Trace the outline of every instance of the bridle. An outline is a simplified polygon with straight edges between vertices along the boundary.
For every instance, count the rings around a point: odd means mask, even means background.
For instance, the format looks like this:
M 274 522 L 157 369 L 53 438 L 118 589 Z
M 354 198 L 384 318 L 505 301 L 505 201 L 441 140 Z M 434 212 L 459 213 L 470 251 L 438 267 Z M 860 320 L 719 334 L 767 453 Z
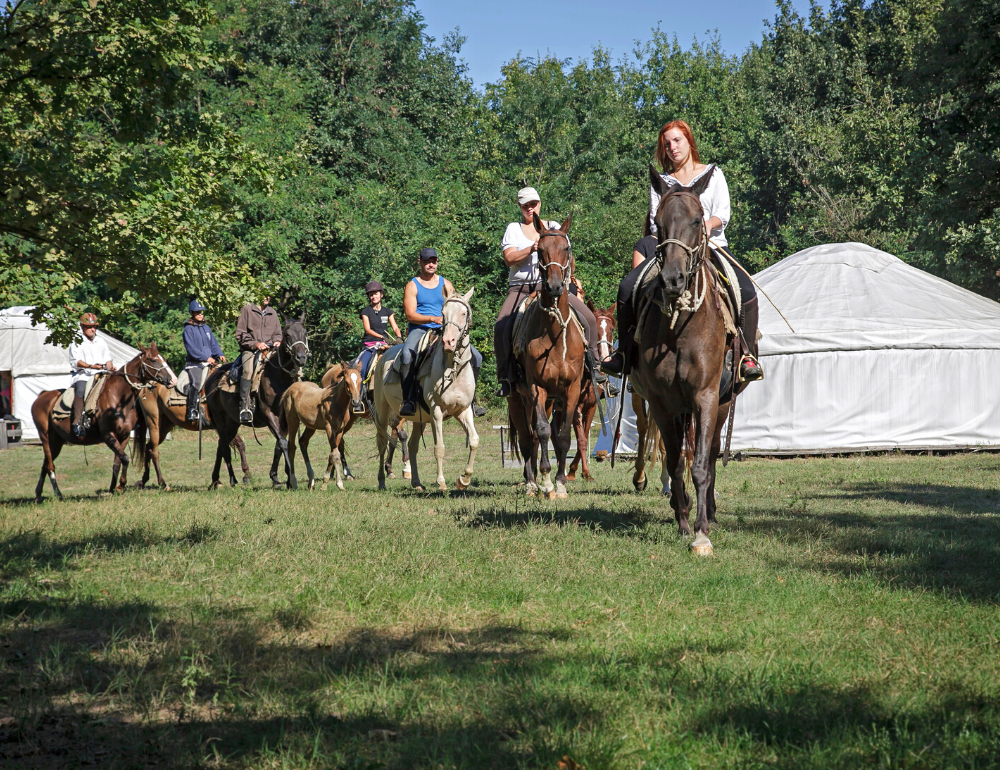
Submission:
M 688 256 L 688 260 L 684 290 L 686 292 L 688 283 L 705 259 L 708 247 L 708 240 L 707 233 L 703 220 L 703 225 L 701 229 L 699 242 L 692 247 L 676 238 L 665 238 L 656 244 L 656 256 L 662 266 L 664 258 L 664 253 L 667 246 L 673 244 L 684 250 Z M 665 195 L 663 201 L 673 197 L 687 196 L 695 200 L 700 208 L 702 203 L 695 194 L 685 190 L 679 190 Z
M 567 248 L 567 260 L 563 263 L 551 261 L 543 262 L 539 258 L 539 266 L 547 271 L 550 266 L 558 268 L 561 272 L 562 277 L 560 284 L 563 291 L 568 291 L 568 286 L 572 279 L 572 272 L 573 264 L 571 243 L 567 234 L 559 231 L 551 231 L 540 234 L 539 240 L 546 237 L 561 237 L 566 240 Z
M 162 363 L 155 366 L 148 361 L 145 354 L 140 356 L 140 372 L 137 374 L 133 374 L 127 371 L 124 367 L 120 370 L 108 373 L 112 375 L 122 376 L 133 389 L 140 389 L 144 387 L 146 382 L 153 380 L 169 387 L 169 383 L 164 383 L 160 378 L 160 374 L 165 370 L 170 370 L 170 368 L 160 355 L 159 359 Z M 133 377 L 138 379 L 138 384 L 132 381 Z
M 465 322 L 461 328 L 458 324 L 451 320 L 446 320 L 440 328 L 440 334 L 443 340 L 445 330 L 450 326 L 454 326 L 458 331 L 458 346 L 460 346 L 462 341 L 468 334 L 470 329 L 472 312 L 469 304 L 464 298 L 458 295 L 454 295 L 444 300 L 442 308 L 451 302 L 460 304 L 466 309 Z
M 277 366 L 288 374 L 296 377 L 301 374 L 301 367 L 294 364 L 294 359 L 293 355 L 295 346 L 302 346 L 305 350 L 307 359 L 310 352 L 308 344 L 306 340 L 299 340 L 289 343 L 287 336 L 283 335 L 282 342 L 279 348 L 279 352 Z M 280 353 L 284 353 L 287 358 L 293 362 L 291 367 L 285 365 L 282 361 L 282 357 Z

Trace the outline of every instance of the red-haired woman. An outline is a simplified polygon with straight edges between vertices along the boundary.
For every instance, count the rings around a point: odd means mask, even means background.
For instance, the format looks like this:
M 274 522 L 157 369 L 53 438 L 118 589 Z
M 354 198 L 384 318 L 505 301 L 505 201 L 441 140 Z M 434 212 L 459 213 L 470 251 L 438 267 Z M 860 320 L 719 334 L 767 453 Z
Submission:
M 699 196 L 702 205 L 704 222 L 709 234 L 711 248 L 735 264 L 736 260 L 729 251 L 725 231 L 731 213 L 728 187 L 722 170 L 716 166 L 702 164 L 691 129 L 685 121 L 676 120 L 664 125 L 659 134 L 656 158 L 663 171 L 661 176 L 667 185 L 689 187 L 707 175 L 711 175 L 706 188 Z M 627 374 L 631 368 L 631 358 L 636 321 L 633 310 L 631 296 L 644 261 L 655 256 L 656 245 L 659 240 L 655 218 L 661 196 L 651 187 L 648 226 L 649 234 L 635 245 L 632 270 L 620 284 L 617 310 L 619 334 L 619 349 L 602 363 L 602 369 L 613 375 Z M 740 266 L 736 268 L 742 299 L 740 329 L 750 352 L 740 365 L 740 377 L 745 380 L 759 380 L 763 374 L 756 356 L 757 346 L 758 302 L 754 285 Z

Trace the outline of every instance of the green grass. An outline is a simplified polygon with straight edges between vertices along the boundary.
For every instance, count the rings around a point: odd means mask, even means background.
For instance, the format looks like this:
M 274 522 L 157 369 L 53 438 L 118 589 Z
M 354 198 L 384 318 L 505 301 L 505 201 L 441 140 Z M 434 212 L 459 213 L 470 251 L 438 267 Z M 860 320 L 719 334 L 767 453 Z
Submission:
M 97 497 L 110 477 L 110 454 L 104 448 L 67 449 L 57 466 L 67 501 L 30 504 L 41 458 L 38 447 L 0 453 L 0 763 L 7 767 L 554 768 L 564 756 L 588 768 L 840 767 L 978 768 L 1000 766 L 1000 618 L 996 604 L 1000 582 L 1000 456 L 903 457 L 733 462 L 719 477 L 720 521 L 712 560 L 690 555 L 661 497 L 631 493 L 629 467 L 594 464 L 597 482 L 570 484 L 571 499 L 556 503 L 527 500 L 514 488 L 520 472 L 499 468 L 496 434 L 479 422 L 485 438 L 469 494 L 417 494 L 397 479 L 386 494 L 374 491 L 373 439 L 367 426 L 348 435 L 355 474 L 347 492 L 284 492 L 262 488 L 206 491 L 211 462 L 198 463 L 195 436 L 184 436 L 162 447 L 164 471 L 175 490 Z M 449 426 L 448 480 L 453 482 L 463 463 L 460 434 Z M 265 482 L 272 441 L 258 448 L 248 436 L 256 479 Z M 424 482 L 434 481 L 432 453 L 421 454 Z M 325 461 L 324 441 L 313 441 L 316 465 Z

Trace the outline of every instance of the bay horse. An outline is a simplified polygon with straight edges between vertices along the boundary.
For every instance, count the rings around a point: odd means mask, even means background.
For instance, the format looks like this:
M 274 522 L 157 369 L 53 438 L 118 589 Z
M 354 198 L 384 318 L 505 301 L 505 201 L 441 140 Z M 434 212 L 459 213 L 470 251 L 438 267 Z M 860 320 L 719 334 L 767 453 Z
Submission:
M 169 384 L 173 375 L 153 342 L 148 349 L 140 347 L 140 353 L 119 370 L 100 375 L 107 378 L 97 400 L 95 413 L 82 439 L 74 439 L 71 434 L 71 416 L 57 418 L 53 416 L 53 410 L 64 391 L 45 391 L 38 396 L 32 406 L 32 417 L 41 441 L 44 455 L 41 471 L 35 493 L 36 502 L 41 502 L 45 478 L 47 474 L 57 499 L 64 499 L 57 483 L 54 463 L 65 444 L 91 445 L 105 443 L 115 455 L 109 492 L 122 491 L 126 488 L 129 458 L 125 451 L 131 432 L 135 431 L 132 453 L 142 459 L 145 447 L 145 423 L 136 404 L 137 394 L 149 381 Z M 118 483 L 119 469 L 122 477 Z
M 391 479 L 395 478 L 392 468 L 393 458 L 398 445 L 402 447 L 403 473 L 403 479 L 411 478 L 409 467 L 409 455 L 407 447 L 407 435 L 404 427 L 405 419 L 395 415 L 390 420 L 391 428 L 387 456 L 384 466 L 387 477 Z M 346 364 L 329 364 L 321 380 L 322 387 L 328 387 L 339 374 L 339 370 Z M 354 480 L 346 460 L 346 449 L 342 437 L 340 446 L 338 447 L 345 480 Z M 362 398 L 363 411 L 358 416 L 373 419 L 368 399 Z M 371 365 L 373 369 L 375 364 L 383 353 L 378 353 Z
M 434 442 L 434 452 L 438 467 L 437 482 L 440 492 L 448 489 L 444 474 L 444 455 L 443 421 L 449 417 L 456 417 L 465 431 L 470 452 L 464 471 L 456 481 L 456 489 L 463 490 L 469 486 L 479 443 L 472 407 L 476 384 L 472 366 L 472 346 L 470 335 L 472 312 L 470 302 L 474 289 L 463 295 L 446 296 L 442 309 L 443 322 L 438 339 L 432 342 L 433 350 L 423 358 L 415 375 L 422 388 L 426 405 L 418 403 L 416 414 L 405 418 L 415 424 L 409 439 L 411 487 L 424 492 L 417 468 L 416 458 L 425 424 L 430 423 Z M 389 349 L 377 362 L 372 379 L 373 403 L 379 453 L 379 490 L 385 490 L 385 461 L 389 439 L 388 430 L 402 403 L 402 385 L 398 381 L 385 385 L 385 373 L 403 348 L 401 344 Z
M 636 352 L 631 375 L 635 392 L 649 404 L 649 416 L 665 440 L 667 466 L 671 480 L 671 503 L 681 536 L 692 535 L 689 519 L 690 500 L 684 487 L 684 445 L 692 452 L 691 473 L 697 497 L 692 552 L 711 555 L 710 525 L 717 522 L 714 490 L 716 463 L 720 450 L 720 434 L 727 413 L 718 396 L 728 339 L 713 267 L 707 259 L 709 244 L 699 195 L 705 190 L 712 174 L 706 174 L 690 187 L 669 187 L 651 165 L 650 179 L 654 189 L 662 196 L 655 217 L 660 239 L 657 248 L 658 274 L 640 289 Z
M 575 480 L 577 468 L 582 464 L 583 480 L 592 481 L 594 477 L 590 474 L 588 464 L 589 440 L 595 412 L 598 406 L 597 398 L 600 394 L 595 394 L 593 382 L 588 381 L 583 383 L 580 399 L 574 417 L 574 431 L 576 436 L 577 452 L 569 467 L 566 476 L 566 480 Z M 607 308 L 598 308 L 588 299 L 587 304 L 596 317 L 599 340 L 598 344 L 602 361 L 614 352 L 614 336 L 616 325 L 614 304 Z
M 295 440 L 300 424 L 305 428 L 299 440 L 309 479 L 308 490 L 313 490 L 315 483 L 315 477 L 307 450 L 310 439 L 319 430 L 325 431 L 330 447 L 328 462 L 320 490 L 326 491 L 332 470 L 336 469 L 336 486 L 344 491 L 341 469 L 343 458 L 343 438 L 364 410 L 361 394 L 362 379 L 360 363 L 351 365 L 342 362 L 326 372 L 323 387 L 311 382 L 297 382 L 288 387 L 281 399 L 280 419 L 282 434 L 291 438 L 289 446 L 289 473 L 292 485 L 296 486 L 294 471 Z
M 544 478 L 541 490 L 551 499 L 568 497 L 565 486 L 566 461 L 570 446 L 570 433 L 581 393 L 586 343 L 583 327 L 570 309 L 568 295 L 575 264 L 568 235 L 572 218 L 568 217 L 558 229 L 546 229 L 536 213 L 533 224 L 540 235 L 537 246 L 541 277 L 538 297 L 523 319 L 523 350 L 515 350 L 515 357 L 525 375 L 508 398 L 511 444 L 518 449 L 524 461 L 524 474 L 527 495 L 536 496 L 538 489 L 536 477 L 539 471 Z M 557 456 L 556 483 L 552 484 L 548 445 L 551 437 Z
M 308 361 L 309 349 L 303 314 L 299 319 L 283 319 L 284 325 L 281 344 L 258 366 L 263 367 L 255 402 L 252 426 L 256 428 L 268 427 L 276 441 L 270 475 L 273 486 L 280 486 L 277 468 L 280 457 L 284 457 L 286 472 L 290 469 L 287 441 L 280 428 L 280 402 L 285 390 L 293 383 L 301 380 L 301 369 Z M 227 376 L 228 367 L 217 369 L 206 378 L 205 388 L 209 417 L 218 434 L 217 453 L 210 486 L 216 488 L 222 485 L 219 476 L 221 462 L 225 459 L 228 467 L 231 463 L 231 443 L 237 435 L 241 425 L 239 418 L 239 392 L 224 389 L 221 385 L 222 378 Z M 289 475 L 288 486 L 292 488 L 294 479 Z
M 144 455 L 144 466 L 142 479 L 136 484 L 140 489 L 148 482 L 150 475 L 150 460 L 155 468 L 158 486 L 169 491 L 169 486 L 164 480 L 159 461 L 159 446 L 175 427 L 196 432 L 200 429 L 198 422 L 186 420 L 187 411 L 186 403 L 169 404 L 173 389 L 158 382 L 151 382 L 139 395 L 138 404 L 142 410 L 146 425 L 148 438 Z M 232 441 L 240 456 L 244 483 L 250 483 L 250 472 L 246 457 L 245 445 L 241 437 L 237 434 Z M 237 482 L 230 456 L 225 459 L 231 485 L 235 486 Z M 209 428 L 213 427 L 209 419 Z

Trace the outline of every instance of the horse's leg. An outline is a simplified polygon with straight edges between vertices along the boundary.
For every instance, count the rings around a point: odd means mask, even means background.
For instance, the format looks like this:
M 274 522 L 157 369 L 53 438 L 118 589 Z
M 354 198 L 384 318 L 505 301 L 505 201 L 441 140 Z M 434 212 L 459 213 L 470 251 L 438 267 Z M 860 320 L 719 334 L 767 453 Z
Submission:
M 577 409 L 582 418 L 576 427 L 576 431 L 578 448 L 578 455 L 581 459 L 583 475 L 584 481 L 592 481 L 593 477 L 589 470 L 589 438 L 594 418 L 594 414 L 597 408 L 597 401 L 590 402 L 589 398 L 583 409 Z
M 112 480 L 108 491 L 113 494 L 118 486 L 118 478 L 120 470 L 123 484 L 127 476 L 127 468 L 129 460 L 117 438 L 113 433 L 109 433 L 104 441 L 114 454 L 115 458 L 113 465 Z
M 581 441 L 582 435 L 583 409 L 585 408 L 582 403 L 573 415 L 573 427 L 577 440 L 577 452 L 566 473 L 566 481 L 575 480 L 576 476 L 576 470 L 580 465 L 582 458 L 583 449 Z
M 46 474 L 49 479 L 54 493 L 59 500 L 64 499 L 57 483 L 54 463 L 62 448 L 62 443 L 58 436 L 51 436 L 47 430 L 41 434 L 43 449 L 43 461 L 38 484 L 36 488 L 36 502 L 42 502 L 42 494 Z
M 456 488 L 460 490 L 466 489 L 471 484 L 471 476 L 473 472 L 475 458 L 479 444 L 479 436 L 475 426 L 475 421 L 473 411 L 470 404 L 457 418 L 465 430 L 468 439 L 469 453 L 467 464 L 464 472 L 456 482 Z
M 647 459 L 644 449 L 646 438 L 648 416 L 645 411 L 644 402 L 637 394 L 633 394 L 632 399 L 633 410 L 636 416 L 637 436 L 637 449 L 633 479 L 633 485 L 637 492 L 645 491 L 648 481 L 645 474 L 645 468 Z
M 526 406 L 522 396 L 516 393 L 508 399 L 508 410 L 511 422 L 517 437 L 519 451 L 524 465 L 523 470 L 527 496 L 533 496 L 537 495 L 537 485 L 535 480 L 533 455 L 535 444 L 533 431 L 530 429 Z
M 243 477 L 242 482 L 245 484 L 251 484 L 252 478 L 246 455 L 246 451 L 245 444 L 242 438 L 237 434 L 230 440 L 230 446 L 235 446 L 240 455 L 241 463 L 241 468 L 243 472 Z M 237 482 L 234 474 L 231 474 L 231 485 L 235 486 Z
M 411 478 L 410 460 L 410 454 L 408 448 L 408 442 L 407 433 L 405 429 L 405 421 L 400 419 L 397 425 L 395 433 L 398 437 L 401 446 L 403 470 L 403 478 L 407 479 Z
M 713 549 L 709 539 L 708 502 L 712 478 L 712 470 L 710 463 L 719 407 L 717 389 L 709 389 L 702 392 L 696 401 L 695 420 L 695 449 L 691 473 L 695 487 L 697 511 L 694 527 L 696 537 L 691 546 L 693 552 L 702 555 L 712 555 Z
M 389 442 L 389 432 L 392 428 L 387 422 L 384 426 L 380 420 L 388 416 L 383 413 L 389 409 L 385 406 L 383 412 L 374 412 L 373 416 L 376 429 L 376 442 L 379 455 L 378 474 L 378 490 L 385 490 L 386 486 L 385 482 L 387 473 L 386 455 Z
M 146 469 L 144 473 L 144 481 L 148 480 L 148 465 L 151 460 L 156 473 L 158 486 L 165 489 L 167 485 L 162 475 L 161 468 L 159 461 L 159 447 L 161 439 L 158 419 L 148 421 L 147 427 L 149 440 L 147 444 L 148 450 L 147 454 Z
M 343 470 L 343 481 L 356 480 L 351 472 L 346 459 L 346 446 L 344 436 L 348 428 L 345 428 L 343 433 L 342 433 L 338 444 L 338 448 L 341 466 Z
M 551 477 L 551 463 L 548 455 L 549 443 L 552 433 L 546 410 L 547 393 L 540 388 L 536 387 L 536 392 L 533 417 L 538 444 L 537 450 L 539 459 L 538 467 L 539 475 L 542 479 L 541 491 L 549 497 L 554 489 Z
M 326 490 L 328 481 L 331 477 L 332 471 L 336 473 L 335 482 L 338 489 L 344 492 L 344 486 L 342 478 L 342 460 L 339 448 L 342 440 L 343 434 L 333 428 L 334 427 L 328 419 L 326 426 L 326 430 L 330 448 L 327 467 L 322 487 L 322 490 Z
M 670 474 L 666 459 L 666 452 L 664 443 L 661 436 L 657 442 L 657 448 L 661 469 L 660 479 L 661 481 L 661 495 L 666 496 L 670 494 L 671 489 Z
M 409 440 L 409 451 L 411 459 L 410 463 L 411 473 L 411 487 L 422 491 L 426 490 L 420 481 L 418 472 L 416 459 L 419 448 L 420 439 L 424 430 L 425 423 L 419 422 L 415 422 Z
M 436 404 L 431 407 L 431 427 L 435 458 L 437 465 L 437 483 L 439 491 L 444 492 L 448 489 L 443 470 L 444 466 L 445 450 L 443 434 L 443 426 L 444 416 L 440 407 Z
M 674 511 L 680 534 L 684 536 L 692 535 L 689 520 L 689 499 L 685 490 L 683 477 L 685 468 L 682 452 L 682 436 L 677 424 L 681 420 L 666 413 L 660 413 L 651 407 L 649 414 L 649 419 L 655 419 L 663 437 L 666 453 L 665 462 L 672 481 L 671 490 L 670 504 Z
M 550 494 L 550 498 L 567 498 L 568 494 L 565 486 L 566 477 L 565 472 L 566 464 L 572 441 L 573 416 L 577 411 L 577 401 L 578 393 L 575 399 L 572 393 L 567 393 L 567 404 L 560 404 L 559 408 L 553 410 L 555 429 L 553 440 L 557 456 L 557 470 L 555 488 L 554 492 Z
M 220 470 L 225 452 L 223 448 L 227 447 L 234 434 L 229 433 L 229 425 L 228 420 L 221 418 L 213 421 L 217 432 L 217 443 L 216 456 L 213 468 L 210 489 L 216 489 L 222 486 L 220 479 Z M 232 480 L 234 484 L 236 480 Z
M 311 439 L 316 432 L 315 429 L 307 427 L 303 432 L 299 440 L 299 446 L 301 450 L 303 459 L 307 469 L 308 479 L 308 490 L 313 490 L 315 485 L 315 475 L 308 452 L 308 446 Z M 294 434 L 289 429 L 289 436 Z M 292 451 L 292 447 L 290 447 L 290 454 Z M 325 488 L 325 480 L 324 482 L 324 490 Z
M 717 465 L 717 460 L 721 453 L 721 433 L 726 416 L 720 414 L 717 418 L 709 457 L 710 481 L 707 496 L 707 515 L 709 525 L 717 524 L 716 514 L 717 508 L 715 488 Z
M 384 468 L 386 474 L 389 479 L 395 478 L 392 468 L 394 454 L 396 450 L 399 440 L 396 432 L 394 429 L 390 434 L 388 441 L 388 452 Z

